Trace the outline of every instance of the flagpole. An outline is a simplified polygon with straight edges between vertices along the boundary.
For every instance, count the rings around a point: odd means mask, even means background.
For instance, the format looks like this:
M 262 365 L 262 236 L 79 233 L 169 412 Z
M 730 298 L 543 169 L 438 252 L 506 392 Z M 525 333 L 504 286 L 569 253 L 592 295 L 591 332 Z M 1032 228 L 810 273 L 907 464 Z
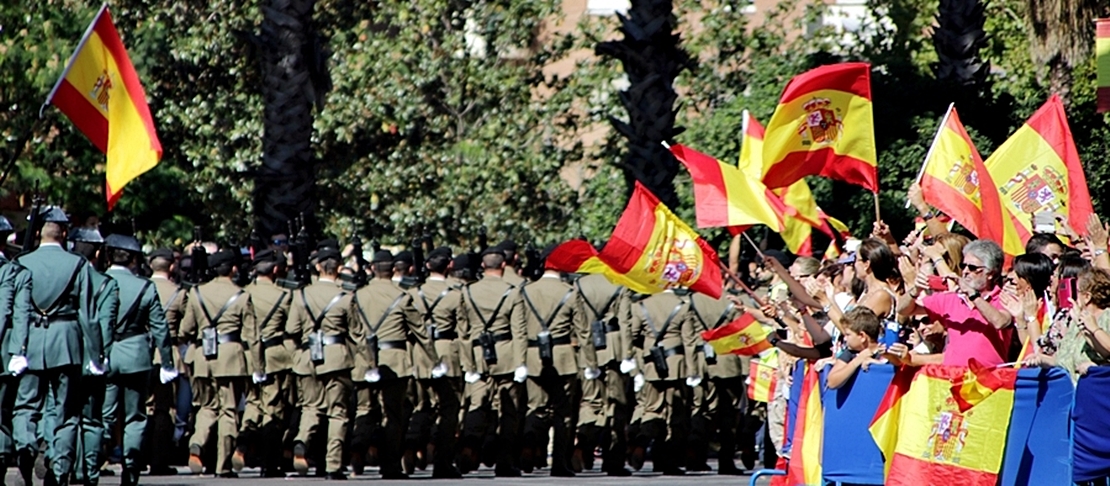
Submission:
M 86 44 L 93 32 L 96 25 L 100 18 L 108 10 L 108 3 L 104 2 L 96 15 L 90 24 L 70 58 L 66 66 L 58 80 L 50 92 L 46 100 L 40 108 L 39 118 L 42 118 L 45 108 L 50 105 L 53 98 L 70 71 L 79 53 Z
M 951 102 L 939 126 L 932 143 L 922 164 L 914 183 L 920 182 L 927 164 L 933 153 L 941 135 L 954 108 L 954 102 Z M 904 207 L 909 209 L 910 205 L 908 197 Z
M 745 284 L 722 262 L 718 261 L 720 268 L 730 280 L 731 280 L 753 299 L 758 305 L 763 306 L 767 302 L 760 297 L 749 287 Z

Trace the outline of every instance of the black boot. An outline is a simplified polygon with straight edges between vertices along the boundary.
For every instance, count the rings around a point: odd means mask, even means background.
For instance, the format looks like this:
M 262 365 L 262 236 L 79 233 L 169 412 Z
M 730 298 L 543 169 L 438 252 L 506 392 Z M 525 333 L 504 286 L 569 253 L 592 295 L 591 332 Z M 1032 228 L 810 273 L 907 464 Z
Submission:
M 29 486 L 33 485 L 35 458 L 34 454 L 29 450 L 22 450 L 18 452 L 17 461 L 17 466 L 24 485 Z

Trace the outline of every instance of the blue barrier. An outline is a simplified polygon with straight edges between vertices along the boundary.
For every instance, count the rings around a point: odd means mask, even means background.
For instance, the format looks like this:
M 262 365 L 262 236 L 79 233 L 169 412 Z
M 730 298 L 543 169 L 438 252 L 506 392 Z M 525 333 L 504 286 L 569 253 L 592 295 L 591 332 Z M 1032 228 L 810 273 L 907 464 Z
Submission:
M 1061 368 L 1047 369 L 1020 369 L 1015 386 L 1014 403 L 1007 438 L 1007 443 L 999 476 L 1001 485 L 1046 485 L 1067 484 L 1072 475 L 1070 454 L 1071 446 L 1069 415 L 1075 392 L 1068 374 Z
M 786 422 L 786 434 L 784 438 L 782 450 L 780 456 L 789 457 L 796 423 L 798 407 L 804 379 L 806 368 L 804 361 L 798 361 L 792 373 L 792 381 L 787 400 Z
M 1110 475 L 1110 418 L 1110 367 L 1091 367 L 1087 374 L 1079 379 L 1075 392 L 1075 399 L 1071 417 L 1073 421 L 1074 439 L 1073 453 L 1074 461 L 1073 481 L 1078 482 L 1093 481 Z
M 823 389 L 825 423 L 822 459 L 822 475 L 827 482 L 882 485 L 884 481 L 884 464 L 882 455 L 869 432 L 870 423 L 894 375 L 894 367 L 890 365 L 871 365 L 867 371 L 860 370 L 839 389 Z

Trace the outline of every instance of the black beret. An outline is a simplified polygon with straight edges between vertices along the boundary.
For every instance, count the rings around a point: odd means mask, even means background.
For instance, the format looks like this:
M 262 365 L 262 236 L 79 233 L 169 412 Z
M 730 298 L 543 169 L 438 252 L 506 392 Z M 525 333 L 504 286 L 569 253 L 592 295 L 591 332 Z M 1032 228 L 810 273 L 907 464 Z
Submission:
M 142 253 L 141 245 L 137 239 L 132 236 L 127 235 L 111 234 L 104 241 L 106 247 L 111 248 L 120 249 L 135 253 Z
M 393 261 L 396 262 L 406 263 L 410 265 L 414 264 L 414 256 L 413 252 L 406 250 L 399 252 L 393 256 Z
M 280 252 L 275 252 L 270 249 L 266 249 L 256 252 L 251 263 L 252 266 L 260 264 L 260 263 L 277 261 L 277 256 L 280 255 Z
M 237 260 L 239 256 L 237 251 L 222 250 L 208 256 L 208 264 L 210 267 L 214 267 L 226 264 L 234 264 Z
M 487 248 L 481 252 L 480 256 L 483 257 L 487 255 L 493 254 L 497 254 L 503 256 L 504 256 L 504 250 L 498 245 Z
M 337 239 L 333 238 L 328 238 L 321 240 L 317 243 L 316 248 L 318 250 L 326 248 L 339 249 L 339 244 Z
M 336 260 L 341 260 L 342 257 L 338 249 L 329 247 L 325 247 L 317 252 L 315 258 L 316 262 L 319 263 L 324 261 L 333 259 Z
M 173 261 L 175 257 L 174 253 L 171 249 L 167 248 L 160 248 L 148 254 L 148 258 L 152 260 L 156 258 L 161 258 Z
M 461 254 L 454 257 L 452 261 L 454 270 L 460 270 L 468 268 L 470 265 L 470 254 Z
M 516 242 L 510 239 L 506 239 L 496 246 L 502 251 L 505 252 L 512 252 L 514 253 L 518 251 L 518 246 Z
M 442 256 L 446 257 L 450 259 L 452 256 L 452 251 L 450 247 L 444 246 L 433 249 L 428 255 L 428 258 Z
M 371 264 L 393 262 L 393 255 L 387 250 L 380 250 L 375 252 L 371 261 Z

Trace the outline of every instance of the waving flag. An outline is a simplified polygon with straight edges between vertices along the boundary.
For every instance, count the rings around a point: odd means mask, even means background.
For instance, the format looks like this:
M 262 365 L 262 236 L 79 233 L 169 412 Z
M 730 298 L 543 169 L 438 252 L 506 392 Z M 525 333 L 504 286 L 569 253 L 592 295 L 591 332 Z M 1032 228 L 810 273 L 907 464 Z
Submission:
M 123 187 L 132 180 L 157 165 L 163 153 L 145 97 L 145 93 L 112 20 L 106 2 L 101 8 L 70 59 L 61 77 L 43 105 L 54 104 L 80 129 L 100 151 L 107 154 L 106 176 L 107 202 L 110 210 L 119 199 Z
M 970 358 L 968 362 L 968 369 L 963 375 L 953 379 L 950 389 L 959 411 L 964 414 L 999 390 L 1009 390 L 1012 394 L 1017 376 L 1017 369 L 1008 367 L 1002 368 L 987 366 L 974 358 Z
M 768 189 L 756 178 L 752 178 L 736 167 L 722 162 L 710 156 L 676 143 L 668 148 L 687 169 L 693 180 L 698 227 L 703 228 L 764 224 L 777 231 L 782 229 L 781 219 L 767 200 L 765 194 Z
M 747 392 L 749 399 L 759 402 L 767 403 L 773 400 L 776 388 L 778 384 L 778 358 L 777 349 L 773 349 L 761 357 L 753 358 L 750 362 L 750 372 L 749 374 Z
M 701 333 L 703 340 L 712 346 L 716 354 L 733 354 L 751 356 L 758 354 L 772 347 L 767 339 L 771 332 L 759 323 L 748 313 L 744 313 L 731 323 L 717 328 L 708 330 Z
M 809 175 L 817 175 L 859 185 L 874 192 L 878 192 L 877 159 L 874 134 L 870 82 L 870 65 L 865 63 L 842 63 L 820 67 L 794 77 L 786 86 L 773 116 L 767 126 L 763 147 L 763 183 L 770 188 L 786 187 Z
M 822 479 L 821 454 L 823 446 L 824 414 L 822 399 L 820 373 L 816 368 L 811 367 L 806 373 L 802 387 L 797 417 L 800 423 L 795 427 L 787 475 L 787 483 L 791 485 L 820 486 L 824 484 Z

